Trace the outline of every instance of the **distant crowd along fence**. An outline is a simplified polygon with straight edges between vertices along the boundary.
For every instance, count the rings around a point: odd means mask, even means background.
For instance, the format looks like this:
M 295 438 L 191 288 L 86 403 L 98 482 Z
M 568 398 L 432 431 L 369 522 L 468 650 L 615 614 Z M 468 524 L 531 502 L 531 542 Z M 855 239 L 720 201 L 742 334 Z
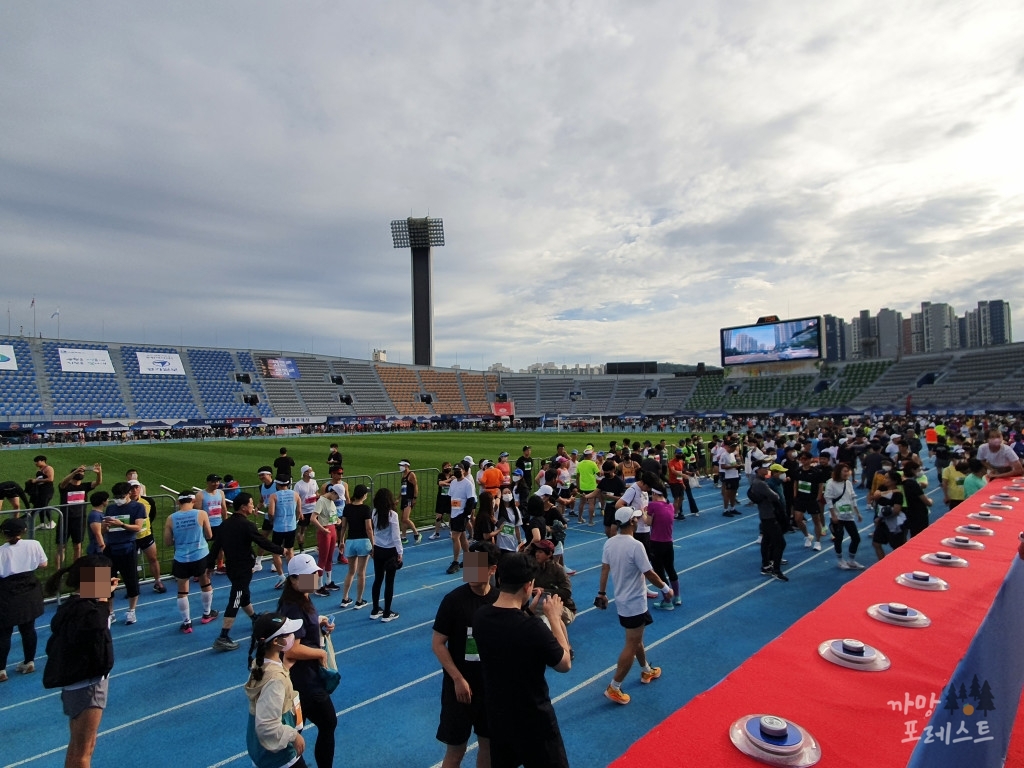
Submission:
M 15 510 L 8 508 L 0 510 L 0 521 L 8 517 L 25 517 L 27 526 L 25 538 L 38 540 L 47 556 L 48 566 L 37 573 L 41 581 L 56 571 L 60 532 L 65 521 L 82 526 L 78 532 L 66 531 L 64 565 L 70 564 L 74 557 L 74 537 L 82 540 L 81 550 L 83 554 L 87 551 L 89 539 L 87 528 L 88 508 L 82 517 L 68 517 L 68 505 L 53 505 L 44 507 Z M 168 515 L 177 509 L 177 497 L 170 494 L 147 494 L 146 498 L 152 503 L 151 526 L 157 546 L 161 571 L 165 578 L 170 574 L 173 550 L 165 546 L 163 540 L 163 527 Z M 438 468 L 421 468 L 414 471 L 418 481 L 418 494 L 412 517 L 419 528 L 433 524 L 438 487 L 437 482 L 440 473 Z M 367 503 L 372 509 L 373 494 L 380 488 L 388 488 L 394 494 L 396 511 L 400 511 L 402 478 L 400 472 L 387 472 L 374 475 L 349 475 L 344 478 L 350 492 L 361 483 L 369 488 Z M 137 553 L 137 566 L 142 581 L 152 581 L 147 558 Z M 306 535 L 305 548 L 316 550 L 315 531 Z M 259 485 L 240 487 L 254 496 L 259 504 Z M 54 528 L 42 528 L 47 511 L 56 524 Z M 227 514 L 232 509 L 228 503 Z

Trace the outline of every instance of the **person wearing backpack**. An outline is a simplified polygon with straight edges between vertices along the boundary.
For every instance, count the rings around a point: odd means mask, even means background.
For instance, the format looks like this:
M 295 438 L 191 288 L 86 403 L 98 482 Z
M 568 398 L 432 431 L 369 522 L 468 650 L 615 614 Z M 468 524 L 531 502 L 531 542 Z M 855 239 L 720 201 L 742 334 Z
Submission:
M 114 665 L 113 643 L 109 628 L 110 616 L 108 602 L 118 580 L 111 577 L 112 561 L 101 555 L 86 555 L 53 574 L 46 583 L 46 592 L 51 595 L 58 595 L 63 578 L 74 593 L 59 606 L 50 624 L 51 634 L 46 646 L 47 659 L 43 674 L 44 688 L 60 688 L 64 713 L 69 719 L 70 738 L 65 759 L 65 768 L 89 768 L 95 747 L 98 730 L 108 696 L 108 676 Z

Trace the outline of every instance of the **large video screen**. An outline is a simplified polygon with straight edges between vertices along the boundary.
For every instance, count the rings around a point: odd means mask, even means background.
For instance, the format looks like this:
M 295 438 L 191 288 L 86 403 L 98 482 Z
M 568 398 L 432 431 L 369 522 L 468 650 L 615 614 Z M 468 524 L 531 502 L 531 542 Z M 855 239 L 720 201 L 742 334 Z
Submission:
M 259 357 L 258 362 L 262 376 L 266 378 L 285 379 L 297 379 L 301 378 L 300 373 L 297 367 L 295 360 L 290 358 L 279 358 Z
M 721 329 L 721 357 L 723 366 L 746 365 L 756 365 L 762 363 L 820 359 L 822 355 L 821 344 L 821 327 L 820 316 L 762 324 Z

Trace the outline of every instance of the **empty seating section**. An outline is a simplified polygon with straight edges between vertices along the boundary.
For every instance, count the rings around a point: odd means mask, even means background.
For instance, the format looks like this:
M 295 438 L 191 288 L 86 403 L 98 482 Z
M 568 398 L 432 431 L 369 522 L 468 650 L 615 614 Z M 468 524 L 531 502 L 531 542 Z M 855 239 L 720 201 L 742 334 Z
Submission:
M 927 374 L 940 372 L 953 358 L 951 354 L 914 357 L 905 359 L 892 365 L 870 385 L 850 401 L 851 406 L 857 408 L 875 406 L 883 406 L 902 407 L 908 395 L 913 394 L 916 390 L 918 381 Z
M 461 415 L 469 412 L 459 384 L 458 375 L 455 371 L 439 371 L 432 369 L 423 369 L 418 372 L 424 391 L 433 398 L 432 406 L 435 413 L 442 415 Z
M 645 392 L 654 386 L 653 380 L 647 379 L 637 379 L 619 378 L 613 395 L 609 402 L 609 410 L 615 414 L 626 413 L 638 413 L 642 411 L 646 403 Z
M 614 395 L 617 381 L 610 378 L 591 378 L 576 382 L 575 390 L 581 393 L 582 397 L 574 406 L 573 412 L 595 414 L 604 414 L 609 412 L 610 402 Z
M 291 356 L 300 375 L 293 379 L 263 378 L 257 357 L 280 357 L 280 352 L 106 344 L 0 337 L 0 343 L 13 349 L 17 370 L 8 369 L 15 362 L 0 358 L 0 420 L 187 419 L 215 420 L 260 417 L 488 415 L 496 393 L 504 393 L 514 403 L 516 417 L 533 418 L 546 414 L 669 416 L 679 411 L 752 413 L 803 412 L 842 407 L 900 409 L 911 395 L 913 406 L 935 410 L 963 407 L 1024 407 L 1024 344 L 952 353 L 912 356 L 899 361 L 871 360 L 825 365 L 816 373 L 727 378 L 716 370 L 701 376 L 584 376 L 480 373 L 450 369 L 419 368 L 306 355 Z M 59 348 L 107 351 L 114 373 L 62 371 Z M 139 371 L 138 352 L 180 356 L 184 374 L 144 374 Z M 243 398 L 258 394 L 260 403 L 249 406 Z M 238 381 L 240 374 L 249 374 L 250 382 Z
M 736 379 L 731 378 L 725 381 L 725 391 L 720 407 L 727 411 L 757 410 L 766 408 L 769 397 L 778 390 L 782 380 L 774 377 L 756 377 L 758 378 Z
M 713 374 L 700 377 L 691 397 L 684 407 L 688 410 L 699 411 L 715 411 L 719 409 L 721 400 L 724 378 L 722 374 Z
M 887 360 L 874 360 L 870 361 L 849 363 L 841 368 L 823 369 L 819 379 L 829 382 L 829 387 L 818 392 L 812 392 L 804 398 L 803 404 L 810 408 L 827 408 L 843 406 L 847 404 L 882 374 L 892 362 Z
M 10 345 L 15 352 L 13 361 L 2 361 L 7 365 L 17 365 L 17 370 L 0 369 L 0 419 L 15 421 L 28 417 L 42 417 L 46 412 L 40 393 L 36 375 L 36 367 L 33 361 L 31 348 L 25 340 L 18 338 L 0 338 L 0 344 Z
M 123 369 L 135 407 L 135 416 L 142 419 L 176 418 L 181 419 L 199 419 L 205 417 L 198 406 L 187 375 L 158 375 L 142 374 L 139 370 L 139 363 L 136 352 L 145 352 L 159 354 L 178 354 L 178 349 L 162 347 L 132 346 L 121 346 L 121 360 Z
M 504 392 L 510 401 L 514 402 L 516 415 L 520 417 L 535 417 L 541 414 L 538 404 L 538 377 L 534 375 L 506 375 L 502 376 L 499 392 Z
M 385 365 L 377 364 L 375 368 L 385 388 L 399 415 L 410 416 L 431 415 L 432 411 L 426 403 L 422 402 L 421 397 L 424 393 L 419 379 L 415 370 L 395 365 Z
M 1016 373 L 1024 364 L 1024 351 L 1013 347 L 1006 347 L 987 350 L 983 353 L 965 354 L 952 362 L 947 372 L 936 379 L 934 383 L 923 385 L 912 393 L 915 405 L 928 405 L 954 407 L 962 404 L 979 405 L 989 405 L 1002 401 L 1022 401 L 1022 395 L 1020 383 L 1014 395 L 1012 383 L 1020 380 Z
M 688 400 L 695 390 L 699 379 L 691 376 L 660 379 L 657 384 L 658 388 L 658 396 L 650 400 L 646 409 L 650 411 L 657 408 L 659 412 L 669 414 L 681 409 L 684 403 Z
M 333 374 L 343 378 L 342 390 L 353 399 L 352 408 L 355 414 L 364 416 L 379 415 L 396 415 L 397 412 L 372 364 L 368 362 L 334 360 L 332 364 Z
M 352 408 L 341 401 L 341 391 L 338 385 L 331 382 L 330 364 L 324 359 L 312 357 L 294 357 L 300 378 L 294 383 L 311 416 L 354 415 Z
M 92 419 L 109 418 L 125 418 L 131 416 L 116 373 L 66 372 L 62 370 L 59 349 L 66 346 L 85 350 L 109 350 L 107 345 L 76 342 L 65 344 L 59 342 L 45 341 L 42 348 L 45 374 L 49 382 L 53 417 L 58 418 Z M 116 361 L 115 355 L 111 355 L 111 363 Z
M 476 374 L 464 372 L 460 372 L 459 377 L 465 397 L 469 413 L 476 414 L 490 414 L 490 401 L 489 396 L 496 392 L 498 380 L 496 374 Z
M 568 411 L 570 406 L 569 394 L 574 379 L 558 376 L 540 376 L 538 382 L 538 406 L 541 413 L 563 413 Z
M 252 377 L 252 384 L 246 385 L 236 379 L 237 375 L 245 372 L 233 352 L 225 350 L 187 349 L 188 363 L 197 387 L 206 417 L 212 419 L 227 419 L 266 416 L 273 415 L 257 380 Z M 244 403 L 242 397 L 248 394 L 260 394 L 260 404 L 253 406 Z M 238 357 L 246 357 L 251 361 L 251 355 L 245 354 Z

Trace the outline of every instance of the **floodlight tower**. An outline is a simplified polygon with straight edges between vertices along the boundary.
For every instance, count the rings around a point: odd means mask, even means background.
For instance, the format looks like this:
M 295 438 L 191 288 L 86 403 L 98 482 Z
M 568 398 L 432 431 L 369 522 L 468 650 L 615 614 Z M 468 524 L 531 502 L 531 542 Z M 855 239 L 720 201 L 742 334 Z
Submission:
M 415 365 L 433 366 L 432 306 L 431 289 L 431 246 L 444 246 L 443 220 L 436 218 L 410 218 L 403 220 L 392 220 L 391 226 L 394 248 L 411 248 L 411 271 L 412 285 L 413 361 Z

